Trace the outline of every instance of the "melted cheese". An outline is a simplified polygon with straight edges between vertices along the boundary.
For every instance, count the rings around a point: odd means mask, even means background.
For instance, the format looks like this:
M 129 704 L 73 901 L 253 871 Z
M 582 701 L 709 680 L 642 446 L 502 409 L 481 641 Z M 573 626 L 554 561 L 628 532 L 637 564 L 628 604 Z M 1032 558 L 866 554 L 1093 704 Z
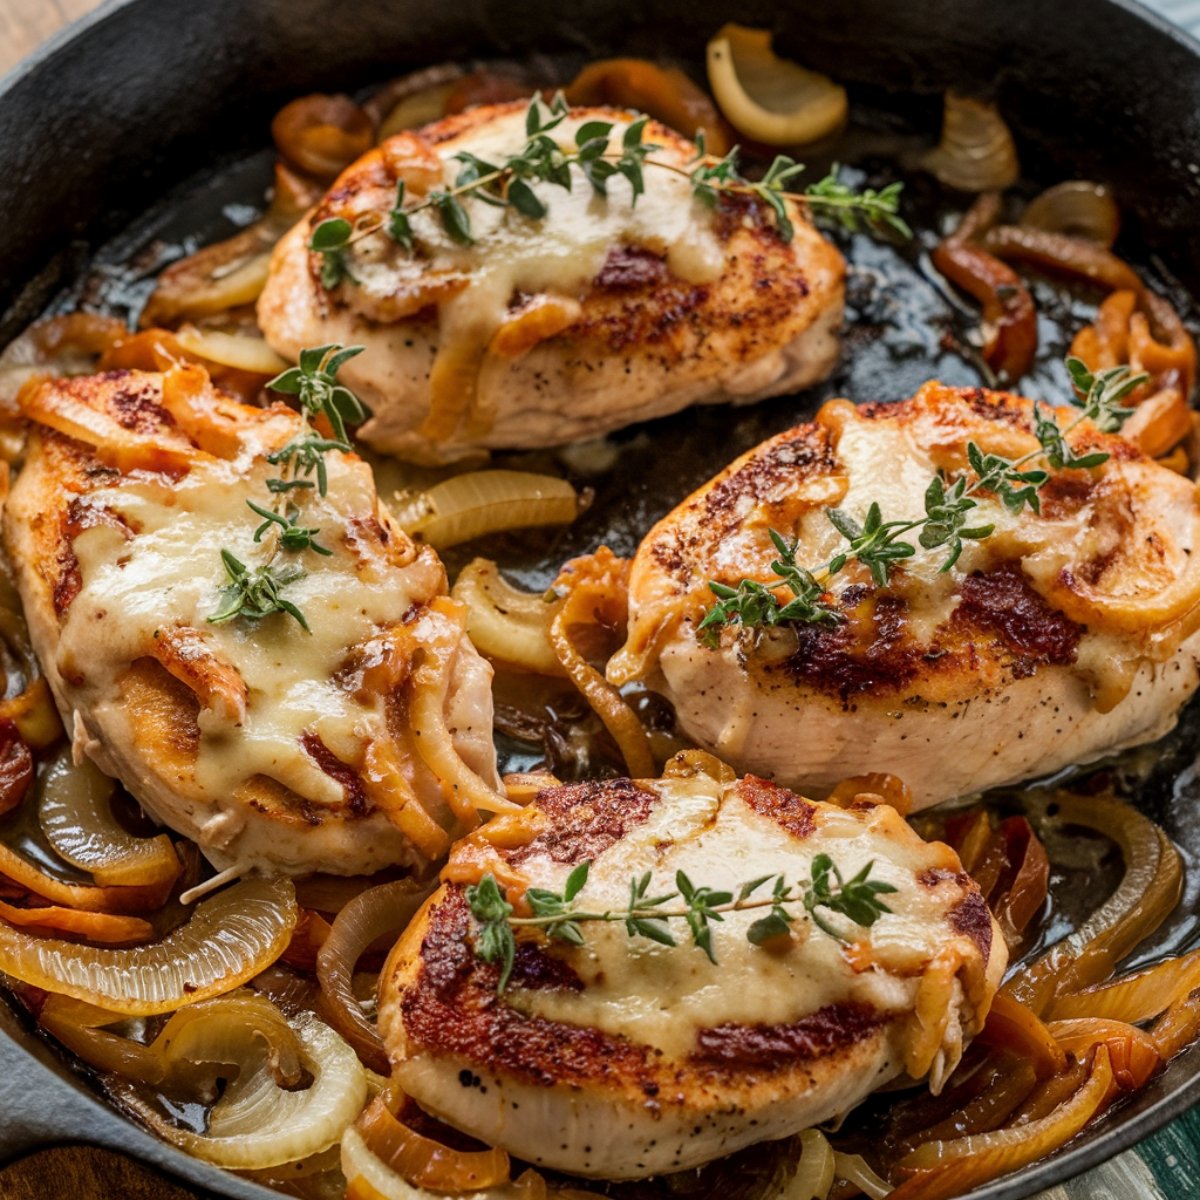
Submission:
M 872 861 L 871 877 L 894 884 L 898 892 L 886 898 L 891 909 L 867 931 L 834 914 L 830 920 L 867 946 L 875 967 L 855 971 L 841 944 L 802 918 L 795 923 L 793 941 L 782 949 L 754 946 L 745 935 L 750 924 L 767 910 L 735 912 L 711 926 L 718 967 L 689 942 L 683 922 L 671 923 L 681 945 L 667 948 L 644 938 L 629 938 L 622 925 L 587 924 L 585 947 L 571 952 L 570 962 L 585 984 L 581 990 L 512 990 L 508 1003 L 550 1019 L 593 1028 L 659 1048 L 668 1057 L 681 1062 L 695 1047 L 697 1030 L 724 1024 L 788 1024 L 835 1002 L 862 1001 L 885 1013 L 906 1014 L 912 1009 L 923 966 L 957 937 L 946 922 L 946 893 L 917 883 L 916 875 L 927 868 L 945 865 L 946 849 L 922 843 L 889 808 L 853 813 L 828 805 L 817 805 L 815 830 L 805 839 L 795 839 L 770 818 L 751 810 L 732 788 L 700 776 L 689 780 L 668 779 L 652 785 L 663 798 L 645 822 L 595 859 L 578 904 L 584 910 L 623 908 L 628 902 L 630 878 L 653 870 L 651 893 L 673 891 L 675 872 L 682 869 L 695 884 L 733 891 L 749 879 L 781 872 L 789 882 L 810 878 L 813 857 L 828 852 L 847 878 Z M 570 868 L 538 856 L 522 863 L 522 873 L 540 886 L 561 887 Z M 973 944 L 958 938 L 969 955 Z
M 383 626 L 400 621 L 412 603 L 427 601 L 443 587 L 441 568 L 430 555 L 400 568 L 355 523 L 374 521 L 376 496 L 368 465 L 351 456 L 328 454 L 328 496 L 302 492 L 303 524 L 321 527 L 319 540 L 333 555 L 280 553 L 276 565 L 303 567 L 304 575 L 281 593 L 305 614 L 312 633 L 284 614 L 212 625 L 208 619 L 222 607 L 225 572 L 218 552 L 225 547 L 251 568 L 264 561 L 264 546 L 252 540 L 259 520 L 246 506 L 248 496 L 266 507 L 271 500 L 264 481 L 279 472 L 262 457 L 297 433 L 298 421 L 283 417 L 250 430 L 237 461 L 205 460 L 178 481 L 136 476 L 90 493 L 90 502 L 119 515 L 134 533 L 128 540 L 110 525 L 86 529 L 74 541 L 83 586 L 66 613 L 56 658 L 64 677 L 82 680 L 78 703 L 104 726 L 108 712 L 121 706 L 118 680 L 130 663 L 149 654 L 156 638 L 178 626 L 199 630 L 205 648 L 240 674 L 248 693 L 244 722 L 235 727 L 214 711 L 202 710 L 195 784 L 213 799 L 230 797 L 244 781 L 259 774 L 277 781 L 314 806 L 334 806 L 344 802 L 343 787 L 318 767 L 300 743 L 304 733 L 315 733 L 342 761 L 358 761 L 365 741 L 386 729 L 382 696 L 358 696 L 336 679 L 352 648 Z M 200 844 L 220 846 L 237 831 L 228 809 L 199 828 Z
M 427 259 L 425 269 L 432 273 L 462 272 L 469 282 L 461 292 L 439 303 L 439 364 L 433 368 L 433 414 L 447 401 L 438 393 L 471 391 L 493 336 L 510 314 L 510 305 L 517 294 L 550 294 L 577 300 L 596 279 L 614 245 L 634 245 L 663 255 L 673 276 L 693 284 L 711 283 L 721 275 L 724 263 L 723 249 L 714 232 L 711 212 L 695 199 L 688 177 L 648 166 L 644 171 L 645 191 L 635 199 L 629 181 L 618 175 L 608 180 L 606 197 L 598 194 L 577 166 L 571 166 L 571 189 L 547 183 L 530 184 L 548 211 L 535 221 L 510 208 L 491 205 L 465 194 L 460 199 L 470 218 L 473 243 L 462 247 L 449 238 L 438 215 L 428 209 L 412 214 L 413 237 Z M 444 164 L 446 188 L 451 188 L 462 165 L 453 156 L 463 150 L 495 163 L 519 152 L 526 142 L 523 112 L 510 112 L 436 148 Z M 367 298 L 385 299 L 401 289 L 412 268 L 410 255 L 382 233 L 356 244 L 351 273 Z M 549 135 L 569 154 L 575 147 L 575 132 L 592 115 L 564 119 Z M 686 168 L 686 158 L 675 145 L 653 152 L 656 159 Z M 614 114 L 610 145 L 617 146 L 630 118 Z M 486 428 L 491 418 L 477 412 L 476 421 Z

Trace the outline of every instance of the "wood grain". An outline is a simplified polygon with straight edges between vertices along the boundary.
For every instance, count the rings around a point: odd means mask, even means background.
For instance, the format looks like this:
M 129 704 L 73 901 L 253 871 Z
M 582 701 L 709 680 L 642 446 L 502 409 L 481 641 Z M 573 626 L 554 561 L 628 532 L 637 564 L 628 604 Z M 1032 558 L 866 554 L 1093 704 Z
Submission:
M 187 1200 L 201 1200 L 205 1194 L 186 1189 L 153 1170 L 113 1152 L 82 1146 L 70 1146 L 37 1152 L 0 1170 L 0 1200 Z M 1139 1152 L 1132 1151 L 1073 1182 L 1044 1194 L 1037 1200 L 1094 1200 L 1102 1196 L 1131 1200 L 1165 1200 L 1156 1183 L 1167 1187 L 1174 1196 L 1199 1194 L 1189 1189 L 1200 1179 L 1200 1117 L 1193 1114 L 1158 1134 Z M 98 7 L 100 0 L 0 0 L 0 73 L 6 72 L 65 24 Z M 1174 1189 L 1186 1178 L 1189 1190 L 1181 1192 Z
M 6 72 L 64 25 L 99 6 L 100 0 L 0 0 L 0 73 Z
M 159 1173 L 114 1152 L 89 1147 L 77 1146 L 37 1152 L 0 1172 L 0 1200 L 147 1200 L 196 1200 L 200 1194 L 183 1188 Z

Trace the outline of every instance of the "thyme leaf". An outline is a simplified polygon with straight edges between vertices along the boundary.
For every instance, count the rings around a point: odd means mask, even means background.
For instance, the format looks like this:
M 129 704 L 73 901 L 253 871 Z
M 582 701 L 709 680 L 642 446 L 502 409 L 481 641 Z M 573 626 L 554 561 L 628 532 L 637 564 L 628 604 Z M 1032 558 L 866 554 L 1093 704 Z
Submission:
M 583 926 L 591 922 L 621 923 L 629 939 L 640 937 L 668 947 L 679 945 L 669 926 L 673 920 L 686 923 L 692 945 L 701 950 L 714 965 L 718 963 L 713 940 L 713 923 L 723 922 L 727 913 L 765 908 L 770 911 L 749 925 L 745 937 L 757 946 L 789 933 L 802 910 L 819 930 L 845 944 L 850 940 L 820 909 L 842 916 L 866 929 L 891 909 L 878 897 L 898 891 L 893 885 L 870 877 L 875 863 L 869 862 L 847 881 L 828 854 L 820 854 L 813 859 L 809 879 L 790 885 L 782 874 L 763 876 L 747 882 L 734 891 L 697 884 L 682 870 L 676 872 L 674 891 L 651 895 L 651 871 L 630 878 L 628 903 L 624 908 L 590 911 L 578 907 L 578 897 L 587 880 L 591 863 L 586 861 L 573 868 L 561 892 L 531 887 L 524 893 L 533 915 L 519 918 L 491 873 L 466 889 L 466 900 L 479 928 L 474 953 L 483 961 L 502 965 L 497 987 L 501 994 L 508 986 L 515 958 L 515 931 L 523 927 L 538 928 L 547 938 L 578 946 L 587 944 Z M 772 885 L 769 894 L 758 895 L 767 884 Z
M 240 617 L 255 621 L 261 620 L 275 613 L 284 613 L 294 618 L 307 632 L 311 631 L 301 610 L 281 594 L 284 588 L 302 577 L 306 573 L 297 567 L 279 569 L 268 562 L 251 570 L 225 548 L 220 551 L 228 581 L 222 592 L 225 602 L 222 608 L 208 618 L 209 623 L 218 624 Z
M 904 536 L 915 533 L 920 548 L 946 551 L 939 569 L 946 573 L 957 563 L 967 541 L 983 541 L 995 531 L 994 523 L 968 525 L 968 514 L 978 506 L 978 493 L 991 492 L 1013 515 L 1028 509 L 1040 514 L 1040 489 L 1051 479 L 1051 471 L 1097 468 L 1110 458 L 1107 452 L 1076 453 L 1067 438 L 1085 421 L 1106 432 L 1118 432 L 1134 410 L 1122 402 L 1149 378 L 1121 365 L 1092 374 L 1081 360 L 1069 357 L 1065 363 L 1074 389 L 1072 403 L 1079 413 L 1064 429 L 1054 410 L 1033 402 L 1033 432 L 1039 447 L 1015 460 L 982 450 L 974 441 L 966 445 L 969 473 L 951 481 L 940 473 L 931 479 L 924 494 L 924 516 L 911 520 L 886 520 L 878 503 L 872 501 L 862 522 L 840 509 L 825 510 L 828 519 L 848 545 L 821 566 L 807 569 L 796 562 L 797 539 L 789 542 L 775 529 L 768 532 L 781 557 L 769 564 L 773 577 L 768 583 L 743 578 L 736 588 L 712 579 L 708 586 L 715 599 L 696 627 L 702 644 L 718 648 L 721 628 L 735 624 L 747 629 L 761 629 L 788 623 L 830 625 L 844 618 L 832 607 L 828 584 L 853 559 L 865 565 L 877 587 L 887 587 L 894 564 L 915 554 L 918 548 Z M 796 599 L 782 605 L 776 593 L 780 586 L 787 586 Z
M 463 196 L 494 206 L 511 208 L 530 220 L 544 219 L 550 208 L 532 185 L 541 184 L 573 190 L 572 168 L 577 168 L 598 195 L 607 197 L 610 181 L 619 175 L 629 183 L 631 207 L 644 194 L 646 169 L 666 170 L 689 179 L 695 199 L 713 208 L 722 192 L 752 196 L 771 211 L 777 232 L 786 243 L 795 235 L 786 197 L 797 195 L 820 215 L 851 230 L 889 231 L 909 239 L 912 232 L 899 214 L 901 183 L 858 191 L 841 181 L 837 165 L 827 176 L 797 194 L 791 189 L 806 167 L 786 155 L 777 155 L 760 179 L 751 180 L 739 173 L 737 148 L 718 161 L 708 155 L 702 130 L 696 133 L 697 156 L 687 168 L 651 156 L 663 147 L 644 139 L 650 117 L 638 114 L 615 139 L 616 123 L 594 119 L 581 123 L 572 142 L 551 136 L 570 113 L 561 92 L 548 103 L 535 94 L 525 112 L 526 143 L 515 153 L 493 162 L 466 150 L 453 155 L 459 167 L 452 187 L 434 190 L 410 204 L 404 180 L 398 181 L 394 204 L 386 214 L 363 220 L 357 227 L 344 217 L 326 217 L 313 229 L 308 248 L 322 255 L 321 284 L 328 290 L 353 277 L 347 255 L 356 241 L 382 230 L 409 253 L 414 249 L 413 215 L 432 210 L 449 239 L 463 246 L 473 243 L 475 234 Z

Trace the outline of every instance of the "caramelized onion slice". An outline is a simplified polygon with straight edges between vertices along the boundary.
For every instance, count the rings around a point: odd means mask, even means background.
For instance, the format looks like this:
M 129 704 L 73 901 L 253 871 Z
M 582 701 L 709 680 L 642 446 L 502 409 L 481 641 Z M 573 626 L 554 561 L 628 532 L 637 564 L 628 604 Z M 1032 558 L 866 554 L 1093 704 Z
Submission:
M 154 928 L 148 921 L 135 917 L 88 911 L 53 905 L 43 906 L 19 907 L 0 901 L 0 918 L 14 926 L 56 931 L 84 938 L 89 941 L 107 944 L 130 944 L 148 941 L 154 937 Z
M 93 948 L 55 939 L 34 937 L 0 922 L 0 969 L 21 981 L 44 990 L 100 1004 L 116 1013 L 145 1016 L 166 1012 L 229 991 L 261 972 L 284 951 L 297 918 L 294 888 L 289 880 L 248 879 L 238 883 L 199 905 L 188 922 L 155 944 L 122 950 Z
M 1012 1171 L 1041 1158 L 1069 1140 L 1102 1111 L 1111 1096 L 1115 1082 L 1106 1046 L 1099 1046 L 1096 1051 L 1086 1082 L 1071 1096 L 1043 1117 L 994 1132 L 923 1144 L 902 1159 L 900 1166 L 918 1173 L 891 1194 L 890 1200 L 945 1200 L 960 1195 L 980 1183 Z
M 367 1067 L 385 1074 L 389 1072 L 389 1062 L 378 1032 L 366 1015 L 353 989 L 353 972 L 364 951 L 381 936 L 392 931 L 401 932 L 437 885 L 436 878 L 423 885 L 407 878 L 370 888 L 348 902 L 338 914 L 316 958 L 316 971 L 325 1003 L 323 1010 L 325 1017 L 356 1051 Z
M 278 112 L 271 124 L 272 136 L 281 155 L 293 165 L 318 178 L 330 180 L 352 162 L 367 152 L 375 141 L 374 124 L 368 114 L 348 96 L 317 93 L 295 99 Z
M 613 555 L 605 546 L 594 554 L 569 561 L 555 582 L 555 591 L 565 592 L 550 625 L 550 642 L 563 669 L 602 721 L 622 753 L 628 773 L 634 778 L 651 778 L 657 773 L 647 731 L 622 695 L 590 662 L 580 640 L 599 632 L 624 638 L 627 615 L 629 562 Z
M 706 54 L 709 83 L 724 116 L 739 133 L 770 146 L 790 146 L 817 141 L 837 131 L 845 121 L 848 106 L 846 90 L 827 76 L 804 68 L 773 53 L 770 32 L 727 23 L 708 44 Z
M 357 1128 L 351 1127 L 344 1132 L 341 1145 L 341 1164 L 347 1183 L 347 1200 L 444 1200 L 444 1194 L 411 1184 L 374 1154 Z M 473 1200 L 546 1200 L 547 1188 L 544 1180 L 533 1171 L 527 1171 L 517 1180 L 467 1193 Z M 595 1195 L 575 1189 L 562 1189 L 563 1199 Z M 557 1195 L 560 1189 L 554 1189 L 553 1195 Z
M 688 138 L 694 138 L 699 130 L 704 132 L 708 151 L 721 158 L 732 147 L 731 130 L 721 118 L 710 97 L 677 68 L 662 66 L 649 60 L 633 58 L 616 58 L 589 63 L 564 91 L 571 105 L 621 107 L 647 114 Z
M 1171 959 L 1131 975 L 1062 996 L 1055 1001 L 1050 1015 L 1057 1020 L 1088 1017 L 1139 1023 L 1156 1017 L 1200 987 L 1200 950 Z
M 468 609 L 468 633 L 474 646 L 488 657 L 540 674 L 561 675 L 562 668 L 549 641 L 549 626 L 555 610 L 543 594 L 525 593 L 504 580 L 496 563 L 488 559 L 476 558 L 460 573 L 452 591 L 452 596 Z
M 1051 187 L 1039 194 L 1026 208 L 1019 221 L 1022 226 L 1088 239 L 1107 249 L 1111 248 L 1119 232 L 1120 220 L 1119 210 L 1110 190 L 1106 185 L 1084 180 L 1069 180 Z
M 1050 1022 L 1049 1029 L 1064 1050 L 1078 1060 L 1085 1060 L 1097 1045 L 1107 1046 L 1116 1082 L 1124 1091 L 1139 1091 L 1162 1065 L 1159 1049 L 1151 1035 L 1133 1025 L 1120 1021 L 1088 1017 Z
M 510 1156 L 502 1150 L 494 1148 L 477 1151 L 458 1150 L 418 1133 L 404 1124 L 390 1112 L 382 1096 L 375 1098 L 357 1120 L 355 1127 L 362 1135 L 368 1149 L 388 1167 L 414 1186 L 429 1188 L 437 1192 L 459 1194 L 507 1184 L 510 1177 Z
M 456 475 L 416 495 L 399 496 L 391 507 L 395 518 L 405 531 L 441 549 L 488 534 L 527 527 L 570 523 L 578 514 L 578 499 L 572 486 L 564 480 L 551 476 L 508 470 L 488 470 Z
M 1065 793 L 1055 793 L 1061 822 L 1092 828 L 1118 842 L 1127 866 L 1119 887 L 1079 930 L 1051 949 L 1008 981 L 1003 990 L 1040 1014 L 1059 997 L 1106 979 L 1118 961 L 1160 925 L 1177 903 L 1183 880 L 1178 852 L 1155 825 L 1130 806 L 1105 796 L 1080 797 Z
M 0 840 L 0 881 L 6 879 L 35 896 L 55 904 L 89 912 L 144 912 L 160 908 L 169 894 L 170 885 L 103 887 L 81 882 L 69 882 L 51 875 Z
M 962 191 L 977 193 L 1002 190 L 1013 185 L 1021 175 L 1013 137 L 996 108 L 991 104 L 950 91 L 945 94 L 943 128 L 939 145 L 925 156 L 922 165 L 943 183 Z
M 65 862 L 90 873 L 100 886 L 142 885 L 147 886 L 170 884 L 177 878 L 182 868 L 170 839 L 164 833 L 148 839 L 129 834 L 118 822 L 111 807 L 117 784 L 86 758 L 77 766 L 73 763 L 70 749 L 65 749 L 56 756 L 39 781 L 38 820 L 49 842 Z

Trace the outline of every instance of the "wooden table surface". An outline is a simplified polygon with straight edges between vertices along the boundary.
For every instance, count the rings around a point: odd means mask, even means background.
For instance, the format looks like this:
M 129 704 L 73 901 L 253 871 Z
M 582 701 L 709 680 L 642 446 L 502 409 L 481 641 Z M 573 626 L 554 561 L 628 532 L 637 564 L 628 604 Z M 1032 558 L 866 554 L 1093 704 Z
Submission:
M 113 1152 L 86 1147 L 68 1147 L 39 1152 L 0 1170 L 0 1200 L 196 1200 L 197 1193 Z M 1200 1196 L 1200 1117 L 1193 1113 L 1155 1136 L 1138 1151 L 1131 1151 L 1102 1168 L 1043 1195 L 1038 1200 L 1184 1200 Z M 66 23 L 98 7 L 101 0 L 0 0 L 0 74 L 8 70 Z

